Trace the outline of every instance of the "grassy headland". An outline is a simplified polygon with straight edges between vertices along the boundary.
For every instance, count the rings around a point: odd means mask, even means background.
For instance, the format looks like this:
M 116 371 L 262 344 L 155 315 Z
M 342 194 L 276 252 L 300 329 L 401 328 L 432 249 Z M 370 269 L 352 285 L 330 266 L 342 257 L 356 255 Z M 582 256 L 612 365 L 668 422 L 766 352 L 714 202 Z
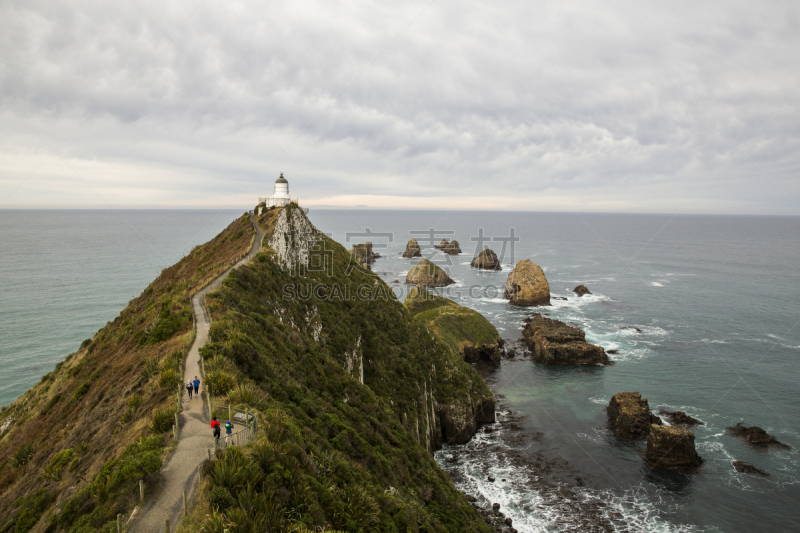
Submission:
M 235 271 L 207 299 L 212 321 L 208 343 L 201 351 L 210 385 L 220 401 L 250 408 L 259 416 L 260 438 L 244 448 L 232 448 L 205 465 L 195 508 L 181 526 L 183 531 L 276 531 L 323 527 L 351 531 L 487 531 L 486 525 L 433 460 L 430 451 L 493 416 L 493 395 L 472 367 L 410 314 L 385 283 L 360 266 L 343 247 L 318 232 L 295 206 L 267 211 L 258 221 L 267 231 L 264 248 L 253 261 Z M 182 358 L 192 338 L 190 295 L 246 253 L 254 231 L 244 217 L 164 273 L 97 335 L 1 414 L 0 424 L 12 420 L 0 438 L 0 517 L 0 531 L 114 531 L 117 513 L 131 514 L 140 478 L 154 485 L 171 440 L 170 429 Z

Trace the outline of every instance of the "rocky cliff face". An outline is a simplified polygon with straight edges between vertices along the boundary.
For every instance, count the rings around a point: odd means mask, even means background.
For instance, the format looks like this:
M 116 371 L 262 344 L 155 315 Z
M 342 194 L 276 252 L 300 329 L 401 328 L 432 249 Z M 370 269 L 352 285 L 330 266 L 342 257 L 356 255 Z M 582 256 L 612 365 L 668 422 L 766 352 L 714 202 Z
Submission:
M 560 321 L 548 318 L 536 313 L 530 318 L 525 320 L 526 325 L 522 332 L 528 349 L 533 353 L 533 361 L 544 364 L 567 365 L 590 365 L 611 364 L 602 347 L 590 344 L 585 341 L 585 333 L 578 328 L 569 326 Z
M 380 254 L 374 252 L 372 242 L 367 242 L 362 244 L 357 244 L 352 247 L 351 253 L 358 262 L 363 265 L 369 265 L 381 257 Z
M 550 305 L 550 292 L 549 285 L 542 269 L 530 260 L 526 259 L 518 262 L 513 270 L 508 276 L 504 293 L 504 297 L 510 300 L 511 305 L 524 306 L 529 306 Z
M 277 211 L 277 215 L 274 219 L 272 230 L 267 236 L 269 247 L 276 252 L 275 260 L 285 270 L 295 272 L 301 267 L 306 268 L 309 263 L 310 252 L 322 241 L 322 234 L 317 230 L 300 209 L 296 208 L 284 208 Z

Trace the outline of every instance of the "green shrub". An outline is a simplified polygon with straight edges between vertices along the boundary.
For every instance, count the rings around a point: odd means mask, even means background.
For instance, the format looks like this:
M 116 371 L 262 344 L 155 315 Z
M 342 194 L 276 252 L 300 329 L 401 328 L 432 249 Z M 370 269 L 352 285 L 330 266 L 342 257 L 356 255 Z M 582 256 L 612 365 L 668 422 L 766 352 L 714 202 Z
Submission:
M 183 383 L 182 376 L 179 375 L 178 372 L 171 368 L 162 371 L 159 380 L 159 386 L 168 390 L 173 391 L 177 390 L 177 387 Z
M 14 502 L 20 509 L 14 529 L 14 533 L 24 533 L 30 530 L 40 519 L 42 514 L 55 499 L 55 494 L 47 491 L 43 488 Z
M 150 425 L 151 430 L 157 433 L 163 433 L 169 431 L 174 424 L 174 416 L 176 412 L 176 408 L 164 407 L 153 411 L 151 424 Z
M 162 466 L 162 462 L 159 456 L 156 452 L 152 451 L 147 451 L 142 453 L 139 459 L 138 463 L 138 467 L 145 472 L 149 473 L 153 473 L 158 471 Z
M 260 405 L 263 400 L 263 393 L 254 385 L 250 383 L 245 383 L 234 387 L 227 392 L 229 404 L 234 405 L 246 405 L 252 407 L 256 407 Z
M 75 458 L 75 453 L 72 449 L 68 448 L 55 453 L 49 464 L 42 468 L 42 473 L 43 477 L 56 481 L 60 480 L 63 468 L 69 464 Z
M 213 395 L 225 395 L 236 386 L 236 378 L 232 373 L 222 370 L 207 371 L 205 382 L 206 388 L 211 390 Z
M 53 406 L 59 402 L 61 398 L 61 395 L 62 394 L 58 393 L 52 397 L 45 405 L 42 409 L 41 414 L 44 414 L 48 412 Z
M 129 422 L 134 418 L 136 411 L 142 402 L 142 398 L 141 394 L 136 393 L 128 400 L 125 412 L 123 414 L 121 417 L 121 421 L 124 425 Z
M 35 447 L 30 443 L 24 443 L 12 456 L 10 462 L 11 466 L 15 468 L 21 467 L 25 465 L 30 461 L 33 456 L 35 452 Z
M 172 337 L 175 333 L 191 324 L 192 316 L 191 310 L 187 309 L 183 309 L 176 313 L 171 309 L 168 301 L 163 301 L 157 322 L 153 328 L 148 332 L 140 337 L 138 343 L 142 345 L 154 344 L 165 341 Z
M 79 401 L 81 398 L 87 394 L 91 386 L 91 385 L 88 381 L 82 383 L 75 391 L 73 394 L 72 399 L 73 402 Z
M 228 489 L 220 486 L 214 485 L 209 494 L 209 500 L 212 505 L 218 511 L 224 511 L 236 504 L 236 501 L 233 497 Z
M 165 437 L 161 434 L 156 434 L 150 436 L 141 438 L 138 443 L 139 450 L 143 452 L 148 451 L 153 451 L 160 452 L 165 446 Z
M 154 358 L 145 360 L 141 373 L 142 378 L 146 380 L 150 379 L 152 377 L 158 373 L 159 367 L 158 361 Z

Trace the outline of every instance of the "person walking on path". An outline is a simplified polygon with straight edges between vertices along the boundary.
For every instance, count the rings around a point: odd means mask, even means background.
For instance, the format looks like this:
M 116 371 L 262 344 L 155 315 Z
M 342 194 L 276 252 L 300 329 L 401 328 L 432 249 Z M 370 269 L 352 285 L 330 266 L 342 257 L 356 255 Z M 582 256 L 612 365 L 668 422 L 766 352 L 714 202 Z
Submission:
M 215 415 L 211 422 L 211 427 L 213 431 L 213 435 L 215 440 L 215 448 L 216 448 L 221 435 L 220 424 Z
M 192 393 L 193 389 L 192 382 L 190 381 L 188 381 L 186 385 L 186 389 L 190 400 L 192 399 Z
M 195 376 L 193 381 L 192 382 L 194 390 L 195 395 L 199 395 L 200 380 L 199 380 L 198 376 Z
M 226 447 L 228 446 L 228 442 L 229 436 L 231 440 L 231 444 L 233 444 L 232 434 L 232 430 L 234 426 L 234 424 L 228 420 L 227 419 L 225 424 L 226 434 L 226 438 L 225 443 Z

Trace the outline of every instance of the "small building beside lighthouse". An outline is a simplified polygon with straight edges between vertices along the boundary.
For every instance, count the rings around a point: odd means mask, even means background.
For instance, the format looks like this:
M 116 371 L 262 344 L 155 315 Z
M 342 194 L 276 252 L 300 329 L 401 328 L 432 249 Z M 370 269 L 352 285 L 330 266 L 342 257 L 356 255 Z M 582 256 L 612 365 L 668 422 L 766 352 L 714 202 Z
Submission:
M 289 194 L 289 185 L 282 172 L 279 178 L 275 181 L 273 195 L 270 197 L 259 197 L 258 200 L 259 206 L 264 203 L 259 212 L 274 207 L 283 207 L 292 202 L 292 200 Z M 294 199 L 295 204 L 299 202 Z

